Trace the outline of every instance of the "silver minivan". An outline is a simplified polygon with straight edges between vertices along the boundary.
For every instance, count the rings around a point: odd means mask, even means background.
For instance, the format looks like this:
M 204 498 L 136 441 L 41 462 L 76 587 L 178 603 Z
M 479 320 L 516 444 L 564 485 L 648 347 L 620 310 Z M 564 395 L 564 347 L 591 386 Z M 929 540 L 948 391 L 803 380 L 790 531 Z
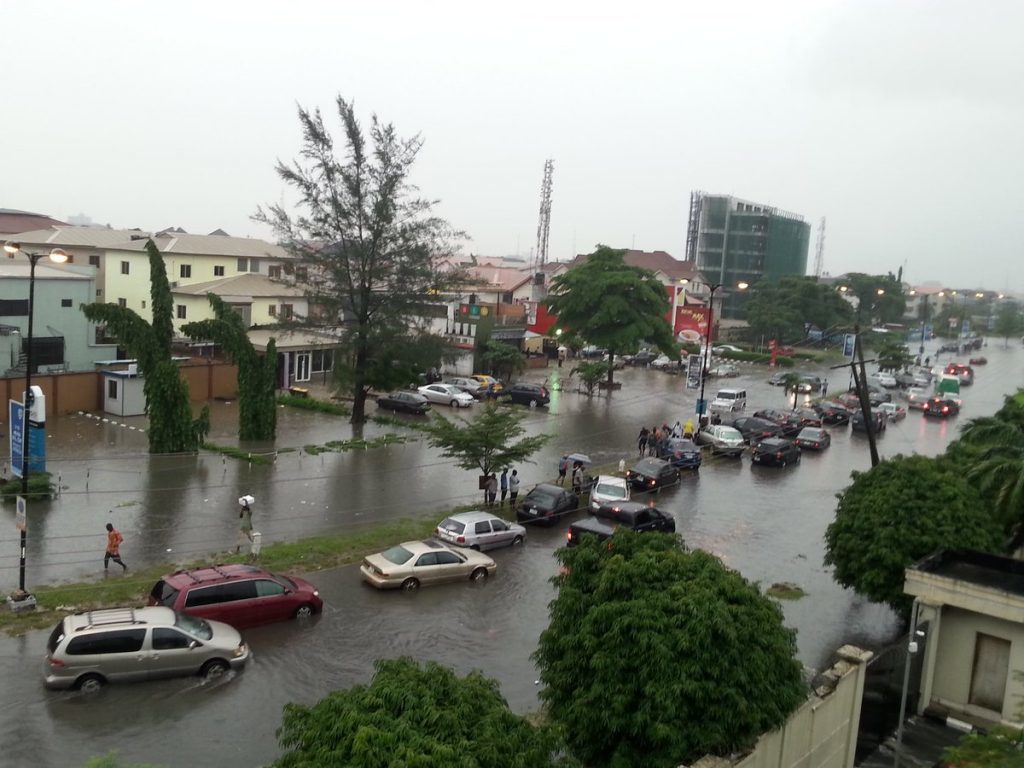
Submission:
M 76 688 L 86 692 L 95 692 L 108 683 L 137 681 L 164 677 L 200 675 L 208 679 L 218 678 L 230 669 L 242 669 L 250 657 L 249 650 L 236 629 L 224 623 L 180 614 L 167 607 L 105 609 L 72 614 L 63 618 L 50 634 L 43 666 L 45 687 L 53 689 Z

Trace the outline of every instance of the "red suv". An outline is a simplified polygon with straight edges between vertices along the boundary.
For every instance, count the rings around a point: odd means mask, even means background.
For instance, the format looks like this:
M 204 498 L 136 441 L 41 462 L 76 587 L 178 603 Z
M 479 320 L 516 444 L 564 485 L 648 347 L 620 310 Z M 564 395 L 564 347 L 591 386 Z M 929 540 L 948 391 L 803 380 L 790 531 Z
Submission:
M 243 564 L 230 564 L 190 570 L 180 570 L 165 576 L 155 584 L 149 596 L 148 604 L 166 606 L 183 613 L 224 622 L 239 628 L 285 620 L 294 617 L 306 617 L 321 611 L 323 604 L 316 587 L 303 579 L 275 574 L 257 567 Z

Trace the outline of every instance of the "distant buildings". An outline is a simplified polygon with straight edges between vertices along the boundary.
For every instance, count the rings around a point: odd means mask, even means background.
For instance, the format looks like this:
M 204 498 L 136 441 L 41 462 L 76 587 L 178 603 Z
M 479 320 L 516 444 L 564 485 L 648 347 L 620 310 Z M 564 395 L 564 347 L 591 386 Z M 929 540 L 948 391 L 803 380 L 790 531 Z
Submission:
M 710 281 L 728 287 L 744 281 L 752 285 L 763 279 L 775 281 L 786 275 L 806 275 L 811 225 L 799 215 L 783 211 L 771 206 L 724 195 L 710 195 L 696 190 L 691 195 L 691 201 L 686 244 L 686 261 L 695 263 L 697 269 Z M 741 294 L 733 292 L 726 295 L 723 305 L 724 316 L 731 319 L 739 314 Z

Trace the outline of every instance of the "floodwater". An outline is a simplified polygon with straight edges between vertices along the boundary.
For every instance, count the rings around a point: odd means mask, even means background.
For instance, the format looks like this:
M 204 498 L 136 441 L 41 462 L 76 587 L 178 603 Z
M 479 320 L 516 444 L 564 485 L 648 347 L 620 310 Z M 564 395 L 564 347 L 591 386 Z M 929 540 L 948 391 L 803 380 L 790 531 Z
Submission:
M 547 621 L 555 549 L 564 542 L 565 523 L 548 530 L 531 530 L 526 547 L 495 552 L 499 573 L 485 585 L 454 585 L 424 589 L 417 594 L 381 593 L 361 585 L 355 566 L 312 575 L 328 604 L 322 617 L 246 631 L 255 659 L 245 672 L 209 687 L 194 679 L 110 687 L 94 697 L 44 691 L 40 682 L 46 631 L 0 640 L 5 692 L 0 710 L 3 765 L 80 766 L 90 757 L 117 748 L 124 759 L 174 766 L 254 766 L 272 761 L 278 753 L 274 734 L 286 702 L 313 703 L 331 691 L 368 680 L 375 658 L 404 655 L 436 660 L 463 672 L 477 668 L 496 678 L 513 709 L 522 712 L 537 708 L 536 670 L 529 658 Z M 27 585 L 97 577 L 101 568 L 105 523 L 110 520 L 126 535 L 122 552 L 129 565 L 195 558 L 236 545 L 238 495 L 255 495 L 254 524 L 267 541 L 338 530 L 478 499 L 475 473 L 458 469 L 414 431 L 371 424 L 364 429 L 367 440 L 389 432 L 407 435 L 409 441 L 382 448 L 312 455 L 300 450 L 278 453 L 272 465 L 258 465 L 210 454 L 193 457 L 149 457 L 138 419 L 108 422 L 74 414 L 48 424 L 49 469 L 60 476 L 62 496 L 30 510 Z M 891 612 L 836 586 L 822 563 L 824 530 L 834 515 L 835 496 L 849 481 L 849 471 L 870 466 L 866 440 L 837 427 L 830 449 L 783 470 L 751 466 L 749 460 L 707 460 L 699 472 L 660 494 L 656 503 L 676 516 L 677 528 L 689 545 L 713 552 L 753 581 L 798 583 L 809 595 L 783 605 L 787 623 L 796 629 L 801 662 L 822 669 L 835 649 L 846 642 L 872 647 L 886 642 L 897 628 Z M 557 435 L 532 463 L 519 467 L 524 493 L 536 482 L 551 479 L 560 453 L 583 450 L 599 465 L 633 461 L 638 428 L 690 417 L 696 397 L 680 378 L 645 369 L 616 373 L 624 387 L 610 398 L 588 398 L 569 390 L 555 392 L 551 406 L 528 414 L 527 432 Z M 995 342 L 983 351 L 991 362 L 976 369 L 976 384 L 964 390 L 963 420 L 992 413 L 1022 380 L 1024 350 Z M 958 420 L 928 422 L 914 411 L 879 437 L 880 454 L 939 453 L 957 433 Z M 280 412 L 278 448 L 318 445 L 353 436 L 345 419 L 283 408 Z M 748 389 L 748 411 L 786 403 L 782 390 L 767 386 L 765 368 L 752 366 L 727 384 Z M 12 505 L 6 505 L 0 524 L 0 579 L 8 590 L 17 583 L 17 536 Z M 234 445 L 235 405 L 213 402 L 214 442 Z M 845 389 L 848 373 L 806 369 L 830 379 L 830 392 Z M 272 445 L 245 446 L 272 455 Z M 559 370 L 544 371 L 554 382 Z

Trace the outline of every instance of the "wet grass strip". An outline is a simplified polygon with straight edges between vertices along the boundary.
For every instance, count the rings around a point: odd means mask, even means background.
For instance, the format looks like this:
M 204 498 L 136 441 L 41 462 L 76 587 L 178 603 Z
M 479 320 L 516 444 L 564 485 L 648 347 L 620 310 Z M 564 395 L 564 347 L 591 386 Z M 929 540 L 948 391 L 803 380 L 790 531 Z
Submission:
M 206 441 L 201 444 L 201 449 L 218 453 L 238 459 L 256 464 L 268 464 L 272 463 L 272 459 L 268 455 L 260 454 L 254 454 L 236 447 L 219 445 L 211 442 Z
M 123 577 L 119 568 L 109 570 L 109 576 L 100 575 L 96 580 L 58 585 L 33 587 L 31 591 L 38 603 L 37 610 L 18 613 L 0 609 L 0 629 L 11 635 L 21 634 L 29 630 L 52 627 L 63 616 L 69 613 L 102 608 L 145 605 L 150 590 L 161 576 L 178 569 L 200 567 L 216 564 L 249 562 L 245 554 L 213 553 L 205 560 L 192 561 L 185 564 L 169 562 L 138 570 L 132 569 Z M 361 560 L 366 554 L 378 551 L 399 542 L 429 537 L 444 513 L 433 512 L 417 517 L 375 524 L 361 531 L 319 535 L 290 542 L 273 543 L 263 546 L 258 564 L 270 570 L 305 573 L 347 565 Z
M 351 416 L 351 410 L 346 406 L 309 397 L 304 397 L 289 395 L 279 395 L 276 402 L 280 405 L 341 416 Z

